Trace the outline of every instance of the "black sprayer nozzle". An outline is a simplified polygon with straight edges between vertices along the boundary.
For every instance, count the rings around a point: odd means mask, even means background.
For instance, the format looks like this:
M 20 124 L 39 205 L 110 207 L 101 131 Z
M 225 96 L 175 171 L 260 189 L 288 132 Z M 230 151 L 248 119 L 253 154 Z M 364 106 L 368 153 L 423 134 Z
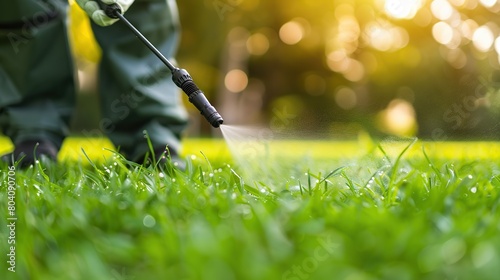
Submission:
M 213 106 L 212 106 L 203 93 L 197 86 L 188 72 L 184 69 L 175 68 L 172 72 L 172 78 L 175 84 L 183 90 L 188 96 L 189 100 L 201 113 L 208 121 L 212 126 L 216 128 L 220 126 L 224 122 L 221 116 Z
M 209 102 L 200 89 L 198 88 L 189 74 L 186 70 L 177 68 L 160 53 L 123 15 L 120 8 L 117 4 L 105 5 L 101 3 L 106 15 L 112 18 L 118 18 L 150 49 L 169 69 L 172 73 L 172 78 L 175 84 L 183 90 L 188 96 L 190 101 L 201 113 L 213 127 L 217 128 L 224 122 L 221 116 L 217 111 Z

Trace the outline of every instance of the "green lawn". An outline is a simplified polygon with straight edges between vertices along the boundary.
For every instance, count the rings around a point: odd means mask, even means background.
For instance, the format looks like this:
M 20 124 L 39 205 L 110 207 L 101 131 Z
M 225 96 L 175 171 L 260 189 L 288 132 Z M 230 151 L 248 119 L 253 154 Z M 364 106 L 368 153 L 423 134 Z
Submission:
M 498 279 L 500 272 L 500 142 L 462 142 L 444 143 L 401 141 L 385 141 L 375 144 L 366 139 L 352 142 L 320 141 L 274 141 L 267 143 L 246 143 L 242 146 L 232 146 L 234 155 L 222 140 L 186 139 L 183 152 L 188 168 L 182 173 L 168 165 L 164 172 L 153 167 L 127 166 L 125 160 L 110 151 L 112 147 L 106 140 L 70 138 L 64 143 L 59 165 L 39 164 L 28 170 L 9 171 L 9 166 L 0 163 L 0 211 L 6 224 L 15 223 L 15 231 L 5 226 L 0 228 L 0 240 L 3 258 L 0 279 L 282 279 L 295 280 L 318 279 Z M 15 213 L 10 217 L 8 185 L 15 181 Z M 8 271 L 10 254 L 11 239 L 15 240 L 15 272 Z M 0 153 L 7 151 L 10 144 L 4 138 L 0 143 Z M 82 153 L 82 147 L 91 162 Z

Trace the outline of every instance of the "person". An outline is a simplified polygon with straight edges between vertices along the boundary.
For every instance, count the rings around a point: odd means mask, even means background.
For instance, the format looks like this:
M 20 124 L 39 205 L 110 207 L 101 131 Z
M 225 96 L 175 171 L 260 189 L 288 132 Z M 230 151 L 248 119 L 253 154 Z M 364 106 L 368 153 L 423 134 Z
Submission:
M 17 1 L 0 1 L 0 127 L 4 135 L 8 136 L 14 144 L 14 151 L 6 157 L 21 161 L 25 167 L 44 157 L 55 161 L 64 139 L 68 136 L 70 119 L 75 107 L 75 88 L 74 68 L 68 40 L 67 0 L 15 0 Z M 102 117 L 100 129 L 128 159 L 140 163 L 148 162 L 149 148 L 144 132 L 148 134 L 157 159 L 167 151 L 174 158 L 180 149 L 181 134 L 187 124 L 187 113 L 181 102 L 180 92 L 171 79 L 171 74 L 157 57 L 140 42 L 126 26 L 106 16 L 98 2 L 89 0 L 75 0 L 89 16 L 93 33 L 102 50 L 102 58 L 99 65 L 98 78 Z M 134 25 L 168 58 L 174 57 L 179 40 L 180 25 L 175 0 L 99 0 L 107 4 L 118 4 L 129 21 Z

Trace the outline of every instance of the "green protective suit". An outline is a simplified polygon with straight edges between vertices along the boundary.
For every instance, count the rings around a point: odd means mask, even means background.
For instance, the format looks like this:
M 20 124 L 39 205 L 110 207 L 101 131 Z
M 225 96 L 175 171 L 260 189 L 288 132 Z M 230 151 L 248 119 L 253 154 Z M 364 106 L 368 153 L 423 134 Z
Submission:
M 69 132 L 69 123 L 75 104 L 75 73 L 67 37 L 67 2 L 60 0 L 20 0 L 12 1 L 0 0 L 0 128 L 15 144 L 23 141 L 44 138 L 54 142 L 59 149 Z M 154 147 L 168 146 L 177 152 L 180 148 L 180 136 L 187 123 L 187 114 L 180 98 L 180 92 L 172 81 L 170 72 L 154 54 L 142 44 L 124 24 L 118 22 L 110 26 L 102 27 L 92 24 L 94 35 L 102 49 L 102 60 L 100 64 L 98 77 L 102 116 L 98 132 L 81 132 L 90 136 L 106 135 L 129 159 L 137 159 L 149 150 L 144 134 L 146 130 Z M 125 15 L 168 59 L 174 56 L 179 38 L 179 24 L 175 0 L 136 0 Z

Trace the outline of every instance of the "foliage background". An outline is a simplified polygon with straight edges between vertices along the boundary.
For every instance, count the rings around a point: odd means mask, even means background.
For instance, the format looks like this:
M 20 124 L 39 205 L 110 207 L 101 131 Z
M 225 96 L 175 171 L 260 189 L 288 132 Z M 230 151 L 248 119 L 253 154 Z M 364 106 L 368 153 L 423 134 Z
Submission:
M 183 30 L 178 56 L 178 65 L 187 69 L 230 124 L 268 124 L 280 111 L 297 117 L 293 123 L 287 123 L 287 129 L 299 135 L 317 135 L 336 138 L 344 138 L 357 135 L 361 129 L 375 135 L 393 134 L 407 136 L 412 135 L 435 140 L 472 138 L 497 139 L 498 135 L 500 74 L 499 70 L 500 32 L 497 16 L 500 6 L 497 0 L 372 0 L 326 1 L 200 0 L 178 1 Z M 80 71 L 81 82 L 80 107 L 74 123 L 75 132 L 97 125 L 99 118 L 98 111 L 86 118 L 97 106 L 87 107 L 96 102 L 94 72 L 99 56 L 99 50 L 88 31 L 86 17 L 72 4 L 73 33 L 75 52 Z M 185 104 L 192 113 L 191 126 L 188 133 L 192 135 L 205 135 L 213 133 L 190 104 Z

